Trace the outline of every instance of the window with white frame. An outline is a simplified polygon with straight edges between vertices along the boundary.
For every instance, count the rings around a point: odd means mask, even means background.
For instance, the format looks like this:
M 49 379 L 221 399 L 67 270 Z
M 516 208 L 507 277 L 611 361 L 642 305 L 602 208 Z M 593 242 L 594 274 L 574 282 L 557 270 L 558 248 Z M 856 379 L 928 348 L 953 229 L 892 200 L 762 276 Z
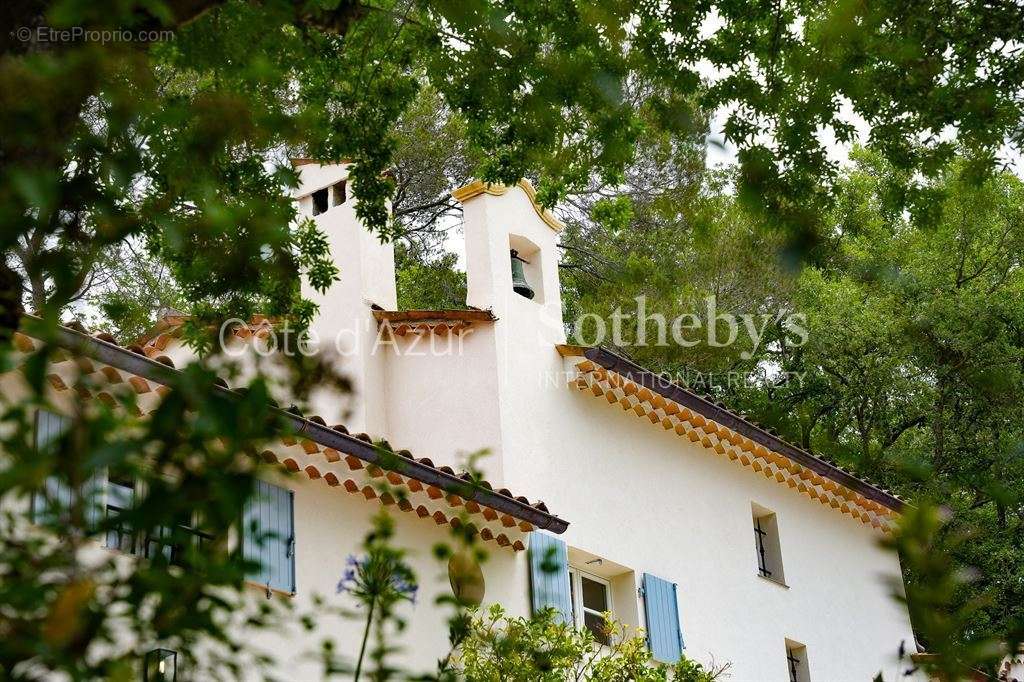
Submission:
M 754 543 L 758 574 L 762 577 L 778 583 L 782 585 L 786 585 L 783 568 L 778 522 L 776 514 L 754 502 L 752 506 L 752 516 Z
M 809 668 L 807 658 L 807 650 L 806 646 L 794 641 L 786 639 L 786 657 L 789 682 L 810 682 Z
M 114 471 L 109 471 L 106 490 L 105 511 L 106 517 L 113 525 L 107 530 L 105 547 L 129 554 L 135 554 L 138 549 L 136 535 L 133 529 L 120 519 L 121 515 L 131 510 L 135 503 L 137 482 L 134 477 L 129 474 L 120 474 Z
M 606 628 L 603 613 L 612 611 L 610 584 L 607 580 L 572 567 L 569 568 L 570 585 L 570 594 L 574 620 L 577 627 L 581 628 L 585 627 L 593 633 L 596 640 L 603 644 L 610 644 L 610 638 Z
M 191 513 L 186 515 L 173 527 L 162 526 L 157 528 L 145 538 L 144 549 L 144 555 L 148 558 L 179 566 L 184 564 L 190 549 L 201 550 L 215 537 L 204 529 L 197 513 Z

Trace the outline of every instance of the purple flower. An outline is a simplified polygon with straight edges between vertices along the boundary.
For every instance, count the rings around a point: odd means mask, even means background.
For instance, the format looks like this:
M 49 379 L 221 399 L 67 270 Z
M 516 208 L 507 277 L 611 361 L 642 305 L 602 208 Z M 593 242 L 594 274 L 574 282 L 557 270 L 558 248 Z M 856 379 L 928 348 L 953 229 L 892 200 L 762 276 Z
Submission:
M 349 555 L 346 560 L 346 569 L 343 574 L 336 587 L 336 593 L 340 593 L 350 591 L 355 587 L 357 578 L 357 572 L 365 563 L 365 559 L 358 558 L 354 555 Z
M 418 589 L 410 572 L 397 562 L 392 563 L 385 560 L 371 561 L 370 556 L 358 557 L 350 554 L 346 560 L 345 569 L 336 587 L 336 594 L 346 592 L 359 596 L 366 594 L 377 594 L 381 596 L 388 594 L 392 597 L 403 597 L 415 603 Z

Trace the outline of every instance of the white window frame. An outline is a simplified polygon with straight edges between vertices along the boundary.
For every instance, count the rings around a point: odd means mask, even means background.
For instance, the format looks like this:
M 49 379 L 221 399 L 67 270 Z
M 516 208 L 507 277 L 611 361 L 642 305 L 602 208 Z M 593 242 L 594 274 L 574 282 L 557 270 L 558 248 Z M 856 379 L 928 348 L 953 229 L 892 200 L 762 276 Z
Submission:
M 810 674 L 807 647 L 792 640 L 786 639 L 785 644 L 787 667 L 787 679 L 791 681 L 800 682 L 810 682 Z
M 752 526 L 754 534 L 755 565 L 756 575 L 765 580 L 783 587 L 789 588 L 785 575 L 785 568 L 778 516 L 775 512 L 754 502 L 752 502 Z M 763 564 L 765 570 L 762 570 L 762 560 Z
M 107 549 L 116 553 L 137 556 L 143 553 L 145 548 L 139 545 L 144 544 L 144 539 L 140 539 L 138 532 L 125 532 L 131 540 L 131 551 L 125 551 L 116 546 L 110 544 L 110 532 L 119 532 L 112 529 L 106 532 L 102 539 L 103 546 Z M 102 497 L 102 514 L 104 521 L 109 517 L 110 507 L 114 501 L 110 485 L 117 485 L 121 487 L 126 487 L 112 481 L 109 468 L 105 468 L 103 477 L 104 483 Z M 139 478 L 133 477 L 129 503 L 134 505 L 141 499 L 141 495 L 144 484 Z
M 583 606 L 582 579 L 584 577 L 602 585 L 605 589 L 606 600 L 609 612 L 614 613 L 614 606 L 610 581 L 606 579 L 570 565 L 569 571 L 571 598 L 574 622 L 577 629 L 582 629 L 586 627 L 584 615 L 588 613 L 603 618 L 603 613 Z

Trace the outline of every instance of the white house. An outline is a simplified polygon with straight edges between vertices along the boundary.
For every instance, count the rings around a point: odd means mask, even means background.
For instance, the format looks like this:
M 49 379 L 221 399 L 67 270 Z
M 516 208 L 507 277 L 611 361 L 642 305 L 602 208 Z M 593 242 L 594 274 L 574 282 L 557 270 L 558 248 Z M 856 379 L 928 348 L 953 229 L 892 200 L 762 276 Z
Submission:
M 321 307 L 312 328 L 323 351 L 343 350 L 337 361 L 355 384 L 352 399 L 326 393 L 314 396 L 314 411 L 326 419 L 290 417 L 304 437 L 270 444 L 263 457 L 282 466 L 249 516 L 281 529 L 282 542 L 246 549 L 266 559 L 265 571 L 253 578 L 254 599 L 272 591 L 303 605 L 315 593 L 332 595 L 348 554 L 357 552 L 371 514 L 383 504 L 395 510 L 399 543 L 410 549 L 422 583 L 419 604 L 402 606 L 409 621 L 400 662 L 412 670 L 429 670 L 447 650 L 446 615 L 433 606 L 433 597 L 453 589 L 429 550 L 457 524 L 473 523 L 491 556 L 483 565 L 486 602 L 500 602 L 517 616 L 550 604 L 584 628 L 606 609 L 629 626 L 645 629 L 655 658 L 671 661 L 682 652 L 698 661 L 730 662 L 732 680 L 860 681 L 898 678 L 897 650 L 915 642 L 906 609 L 892 597 L 890 582 L 901 574 L 898 558 L 879 546 L 903 506 L 896 497 L 782 440 L 735 413 L 603 349 L 566 346 L 559 291 L 559 221 L 537 204 L 529 183 L 500 188 L 475 182 L 453 193 L 464 207 L 468 293 L 464 311 L 397 311 L 393 249 L 366 231 L 355 216 L 353 195 L 346 187 L 347 166 L 303 163 L 297 201 L 328 236 L 343 277 L 324 294 L 306 291 Z M 170 318 L 134 353 L 110 340 L 64 331 L 69 346 L 92 361 L 56 363 L 51 377 L 56 401 L 78 399 L 69 388 L 78 370 L 106 374 L 113 388 L 136 391 L 143 411 L 158 402 L 160 377 L 188 361 L 191 352 L 175 337 L 175 319 Z M 315 664 L 299 655 L 311 639 L 297 633 L 263 638 L 263 644 L 282 661 L 288 679 L 316 679 Z M 459 475 L 468 454 L 488 451 L 479 463 L 488 486 L 468 491 Z M 274 333 L 272 324 L 258 320 L 235 328 L 230 343 L 242 345 Z M 321 627 L 354 650 L 362 623 L 332 620 Z M 374 466 L 380 456 L 369 440 L 386 439 L 400 456 L 390 470 Z M 512 250 L 520 258 L 533 299 L 513 290 Z M 384 478 L 409 493 L 401 502 L 372 485 Z M 560 570 L 546 574 L 537 566 L 544 555 L 555 557 Z M 124 492 L 110 484 L 107 503 Z M 33 341 L 21 335 L 17 341 L 29 352 Z M 344 413 L 344 427 L 330 427 Z

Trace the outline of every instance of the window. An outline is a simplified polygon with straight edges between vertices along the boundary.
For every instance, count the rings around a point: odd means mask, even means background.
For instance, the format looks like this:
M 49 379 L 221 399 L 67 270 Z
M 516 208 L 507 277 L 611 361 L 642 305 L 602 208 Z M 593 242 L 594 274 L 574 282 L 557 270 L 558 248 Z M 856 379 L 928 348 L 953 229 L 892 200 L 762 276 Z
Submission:
M 807 651 L 805 646 L 796 642 L 786 639 L 786 657 L 789 682 L 810 682 L 809 670 L 807 658 Z
M 106 493 L 106 504 L 105 511 L 107 520 L 117 519 L 122 513 L 131 509 L 135 503 L 136 482 L 133 477 L 111 473 L 108 477 Z M 119 520 L 106 532 L 106 547 L 129 554 L 135 554 L 137 549 L 135 533 L 122 521 Z
M 103 540 L 106 547 L 127 554 L 136 554 L 151 558 L 159 556 L 173 564 L 182 564 L 188 546 L 199 548 L 215 537 L 202 529 L 195 514 L 172 528 L 160 527 L 144 539 L 120 517 L 135 505 L 139 492 L 136 478 L 128 473 L 111 470 L 97 472 L 78 488 L 73 488 L 55 475 L 48 477 L 42 490 L 34 494 L 31 501 L 31 518 L 35 523 L 56 525 L 61 532 L 72 523 L 71 513 L 78 492 L 83 500 L 86 528 L 96 531 L 102 519 L 109 521 Z M 51 448 L 70 426 L 71 419 L 41 409 L 36 416 L 35 447 L 41 451 Z
M 172 565 L 184 565 L 190 548 L 197 550 L 202 550 L 203 546 L 213 539 L 213 535 L 201 529 L 201 525 L 196 514 L 191 514 L 188 519 L 184 519 L 172 528 L 160 527 L 146 538 L 144 549 L 146 558 L 161 560 Z
M 328 210 L 328 188 L 323 188 L 312 193 L 313 213 L 314 216 L 324 213 Z
M 127 554 L 141 556 L 175 565 L 183 565 L 189 548 L 200 549 L 215 536 L 202 528 L 197 514 L 191 514 L 173 527 L 159 526 L 147 535 L 131 526 L 122 516 L 133 508 L 140 494 L 139 483 L 131 474 L 108 471 L 105 489 L 105 504 L 102 508 L 108 524 L 104 539 L 106 548 Z
M 347 199 L 347 190 L 346 181 L 343 180 L 333 185 L 332 190 L 333 197 L 332 206 L 337 206 L 345 203 Z
M 777 518 L 774 513 L 756 504 L 752 504 L 754 542 L 758 573 L 761 577 L 771 580 L 785 586 Z
M 604 645 L 610 643 L 604 620 L 604 613 L 612 610 L 610 595 L 609 582 L 599 577 L 582 572 L 574 568 L 570 568 L 570 593 L 573 615 L 577 627 L 585 627 L 593 633 L 596 640 Z

